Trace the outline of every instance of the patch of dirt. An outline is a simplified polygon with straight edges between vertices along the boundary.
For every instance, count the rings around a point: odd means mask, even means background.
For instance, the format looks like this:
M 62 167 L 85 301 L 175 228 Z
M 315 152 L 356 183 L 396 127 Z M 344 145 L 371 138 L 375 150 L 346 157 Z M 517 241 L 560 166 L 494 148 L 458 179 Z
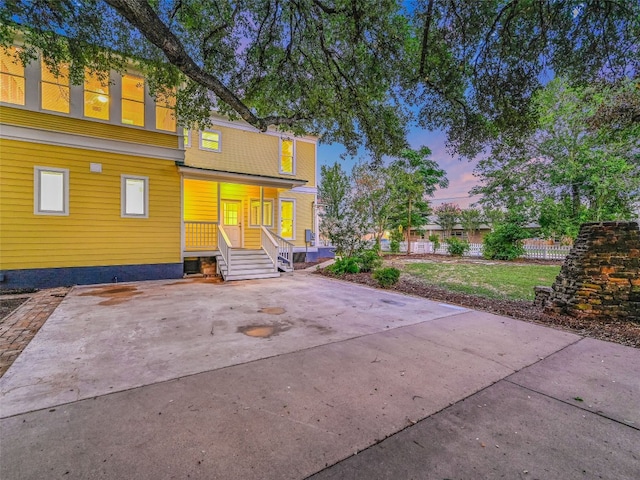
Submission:
M 584 336 L 613 342 L 632 347 L 640 348 L 640 322 L 616 320 L 586 320 L 563 315 L 552 315 L 544 313 L 540 307 L 535 307 L 532 301 L 504 300 L 494 299 L 468 294 L 450 291 L 441 287 L 426 284 L 402 274 L 399 282 L 388 290 L 444 302 L 465 307 L 476 310 L 481 310 L 500 315 L 562 329 Z M 380 288 L 377 281 L 373 279 L 370 273 L 348 274 L 338 277 L 324 270 L 316 273 L 323 275 L 365 285 L 376 288 Z M 432 254 L 430 257 L 439 257 Z M 457 259 L 464 261 L 469 259 Z M 405 260 L 405 256 L 400 257 Z
M 102 306 L 111 306 L 123 303 L 135 296 L 143 293 L 139 291 L 138 292 L 137 287 L 129 285 L 125 285 L 121 286 L 109 286 L 97 288 L 80 294 L 77 296 L 95 296 L 104 297 L 108 298 L 98 304 Z
M 331 257 L 322 257 L 324 258 L 320 258 L 316 261 L 312 262 L 304 262 L 294 263 L 294 270 L 299 270 L 311 267 L 332 259 Z
M 29 296 L 21 296 L 16 298 L 4 298 L 0 297 L 0 320 L 2 320 L 12 313 L 12 312 L 29 299 Z
M 241 326 L 237 328 L 237 333 L 242 333 L 248 336 L 258 338 L 269 338 L 282 332 L 284 332 L 290 329 L 291 325 L 275 323 L 270 325 L 253 325 Z
M 285 313 L 286 311 L 284 308 L 280 307 L 264 307 L 257 311 L 260 313 L 265 313 L 273 315 L 280 315 Z

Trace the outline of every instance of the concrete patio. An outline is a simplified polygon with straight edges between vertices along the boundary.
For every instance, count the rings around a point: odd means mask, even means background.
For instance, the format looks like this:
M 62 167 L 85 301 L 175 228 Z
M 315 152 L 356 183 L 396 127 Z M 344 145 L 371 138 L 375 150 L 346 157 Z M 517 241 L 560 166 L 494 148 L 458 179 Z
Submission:
M 303 478 L 316 474 L 318 478 L 581 478 L 637 478 L 640 462 L 640 350 L 600 341 L 507 318 L 297 272 L 277 279 L 223 283 L 202 279 L 78 287 L 72 290 L 0 381 L 0 477 L 4 479 L 75 478 L 149 479 L 168 478 Z

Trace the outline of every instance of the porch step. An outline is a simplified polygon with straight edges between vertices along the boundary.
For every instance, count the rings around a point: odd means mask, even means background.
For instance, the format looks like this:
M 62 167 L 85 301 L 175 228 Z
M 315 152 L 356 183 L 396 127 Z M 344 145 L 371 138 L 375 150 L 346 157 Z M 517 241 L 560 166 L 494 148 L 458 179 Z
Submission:
M 280 277 L 279 271 L 274 271 L 273 263 L 266 253 L 262 250 L 240 249 L 233 249 L 229 252 L 232 268 L 230 272 L 229 269 L 221 255 L 216 255 L 217 260 L 220 273 L 226 281 L 250 279 L 271 278 Z

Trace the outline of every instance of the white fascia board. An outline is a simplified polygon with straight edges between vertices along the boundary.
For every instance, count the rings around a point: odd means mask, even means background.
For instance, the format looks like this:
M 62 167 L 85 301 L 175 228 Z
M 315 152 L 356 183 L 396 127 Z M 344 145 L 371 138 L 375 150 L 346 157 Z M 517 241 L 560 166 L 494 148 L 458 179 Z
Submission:
M 173 161 L 184 161 L 184 154 L 183 150 L 144 144 L 76 134 L 46 130 L 29 127 L 9 125 L 3 124 L 0 134 L 0 138 L 19 141 L 25 141 L 34 143 L 70 147 L 105 152 L 138 156 Z

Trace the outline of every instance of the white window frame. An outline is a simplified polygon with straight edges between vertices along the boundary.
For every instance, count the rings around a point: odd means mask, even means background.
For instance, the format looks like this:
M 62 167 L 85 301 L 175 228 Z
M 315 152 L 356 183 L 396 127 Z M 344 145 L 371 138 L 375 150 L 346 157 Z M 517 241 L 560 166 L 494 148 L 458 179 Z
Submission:
M 297 227 L 296 222 L 297 210 L 296 199 L 290 198 L 278 198 L 278 235 L 287 240 L 296 241 L 296 229 Z M 284 237 L 282 234 L 282 202 L 289 202 L 293 203 L 292 237 Z
M 183 127 L 183 144 L 184 148 L 188 148 L 191 147 L 191 130 Z
M 296 163 L 297 165 L 296 158 L 296 140 L 293 138 L 280 138 L 279 146 L 278 167 L 280 174 L 289 175 L 296 175 Z M 282 166 L 282 145 L 284 140 L 291 141 L 293 146 L 292 147 L 293 151 L 292 162 L 292 172 L 287 172 L 283 171 Z
M 200 132 L 199 139 L 199 149 L 205 151 L 217 152 L 221 152 L 222 146 L 222 135 L 220 131 L 216 130 L 207 129 Z M 203 137 L 203 133 L 214 133 L 218 134 L 218 149 L 213 149 L 205 147 L 203 145 L 204 138 Z
M 34 166 L 34 214 L 37 215 L 64 216 L 69 216 L 69 169 L 39 166 Z M 40 210 L 41 191 L 40 176 L 41 172 L 54 172 L 63 174 L 63 207 L 62 211 Z
M 149 218 L 149 178 L 145 176 L 138 176 L 125 174 L 121 174 L 121 218 Z M 141 180 L 144 182 L 144 214 L 131 214 L 126 212 L 126 179 Z
M 274 219 L 274 199 L 263 199 L 261 203 L 259 198 L 251 198 L 249 201 L 249 228 L 258 228 L 261 226 L 272 228 Z M 251 209 L 254 202 L 259 202 L 261 207 L 260 212 L 260 218 L 258 223 L 251 223 Z M 269 203 L 271 204 L 271 216 L 270 223 L 266 224 L 264 217 L 264 204 Z

